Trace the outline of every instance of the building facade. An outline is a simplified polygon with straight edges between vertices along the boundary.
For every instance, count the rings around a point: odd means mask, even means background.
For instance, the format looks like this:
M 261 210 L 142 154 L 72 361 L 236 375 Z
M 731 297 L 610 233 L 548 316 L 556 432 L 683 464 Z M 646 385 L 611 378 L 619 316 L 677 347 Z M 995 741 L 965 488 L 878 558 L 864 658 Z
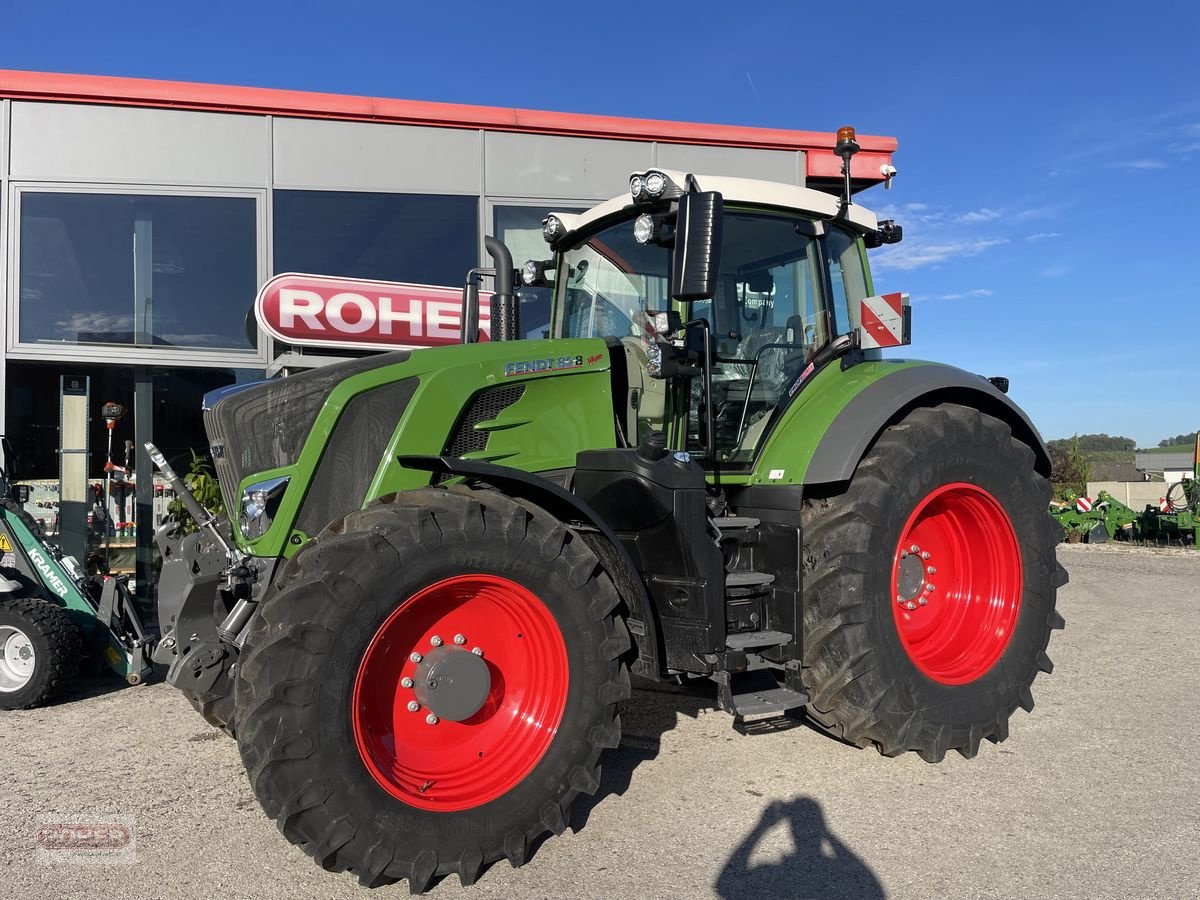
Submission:
M 257 288 L 275 273 L 291 271 L 453 286 L 481 259 L 485 233 L 504 239 L 517 261 L 544 254 L 540 221 L 551 208 L 570 212 L 623 192 L 629 172 L 654 166 L 767 179 L 837 190 L 841 163 L 831 133 L 745 128 L 130 79 L 0 71 L 0 277 L 6 313 L 0 321 L 0 421 L 22 456 L 24 475 L 44 485 L 34 515 L 55 530 L 55 497 L 78 489 L 59 482 L 63 447 L 61 392 L 86 384 L 90 414 L 85 471 L 90 486 L 102 482 L 111 435 L 113 462 L 145 474 L 149 462 L 137 448 L 151 435 L 177 464 L 205 450 L 199 398 L 210 389 L 274 372 L 283 356 L 302 364 L 303 350 L 280 345 L 258 329 L 251 310 Z M 111 518 L 137 523 L 121 530 L 148 566 L 154 510 L 145 484 L 122 510 L 109 506 Z M 897 143 L 891 138 L 862 136 L 852 173 L 859 188 L 880 181 Z M 110 430 L 99 413 L 104 402 L 120 403 L 127 412 Z M 541 327 L 533 315 L 524 328 L 533 336 Z

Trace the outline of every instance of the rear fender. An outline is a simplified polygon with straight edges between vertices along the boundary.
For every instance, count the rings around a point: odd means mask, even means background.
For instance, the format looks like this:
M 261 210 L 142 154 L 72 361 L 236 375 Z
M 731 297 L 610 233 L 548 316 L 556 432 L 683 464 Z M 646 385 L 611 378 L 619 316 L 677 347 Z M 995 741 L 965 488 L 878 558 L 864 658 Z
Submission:
M 1016 438 L 1029 446 L 1036 456 L 1035 469 L 1048 478 L 1051 467 L 1049 452 L 1041 436 L 1025 412 L 984 377 L 946 365 L 927 364 L 901 368 L 871 383 L 848 401 L 821 438 L 811 458 L 804 477 L 805 484 L 824 484 L 848 481 L 853 475 L 859 462 L 885 428 L 899 421 L 913 409 L 952 402 L 975 408 L 1008 424 Z

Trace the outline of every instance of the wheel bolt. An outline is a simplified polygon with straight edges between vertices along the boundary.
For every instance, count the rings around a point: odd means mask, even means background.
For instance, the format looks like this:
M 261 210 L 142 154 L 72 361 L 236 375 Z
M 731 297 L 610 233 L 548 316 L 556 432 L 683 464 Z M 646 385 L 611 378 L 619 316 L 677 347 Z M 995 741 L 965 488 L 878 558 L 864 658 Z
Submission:
M 935 589 L 933 584 L 931 583 L 926 583 L 925 587 L 926 591 L 931 592 Z
M 432 646 L 439 647 L 443 645 L 443 640 L 439 635 L 434 635 L 430 641 Z
M 911 601 L 906 604 L 906 609 L 911 611 L 916 609 L 917 605 Z
M 410 677 L 404 677 L 401 681 L 401 686 L 405 688 L 412 688 L 414 685 L 414 680 Z
M 474 647 L 471 652 L 475 655 L 482 657 L 483 655 L 483 651 L 481 647 Z
M 422 655 L 418 652 L 413 652 L 410 656 L 410 660 L 414 663 L 420 663 L 423 659 Z
M 462 645 L 466 643 L 466 639 L 463 634 L 459 633 L 454 636 L 453 640 L 456 645 Z
M 896 596 L 897 603 L 903 607 L 906 606 L 907 601 L 901 596 Z
M 920 550 L 919 545 L 913 544 L 911 547 L 911 552 L 914 553 L 918 553 Z
M 906 559 L 909 555 L 909 551 L 905 550 L 902 550 L 900 555 L 902 559 Z
M 936 573 L 936 568 L 932 566 L 928 566 L 927 569 L 927 573 L 931 575 Z
M 419 703 L 414 700 L 408 703 L 407 706 L 408 711 L 413 712 L 419 711 L 420 707 Z
M 921 554 L 921 558 L 925 560 L 928 560 L 931 556 L 931 554 L 927 551 L 923 551 Z
M 431 712 L 426 718 L 427 724 L 432 725 L 436 725 L 439 721 L 437 716 Z
M 920 597 L 918 601 L 919 605 L 923 606 L 927 605 L 927 599 L 924 597 Z

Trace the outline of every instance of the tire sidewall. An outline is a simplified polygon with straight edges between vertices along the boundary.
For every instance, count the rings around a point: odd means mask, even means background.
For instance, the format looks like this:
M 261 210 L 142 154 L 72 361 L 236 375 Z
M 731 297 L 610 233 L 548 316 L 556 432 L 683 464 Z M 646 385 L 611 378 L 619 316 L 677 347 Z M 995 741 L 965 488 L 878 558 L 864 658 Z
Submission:
M 334 632 L 316 702 L 309 707 L 309 725 L 319 732 L 318 767 L 335 774 L 341 803 L 354 810 L 370 809 L 380 830 L 403 834 L 413 850 L 434 849 L 444 851 L 449 838 L 468 836 L 472 842 L 501 843 L 512 822 L 536 819 L 548 796 L 559 796 L 569 789 L 568 778 L 572 767 L 586 760 L 591 748 L 587 740 L 589 728 L 602 716 L 605 707 L 588 687 L 605 682 L 609 663 L 596 652 L 605 637 L 602 624 L 587 616 L 587 593 L 568 585 L 543 558 L 531 533 L 522 543 L 500 542 L 491 532 L 485 538 L 442 542 L 435 552 L 406 554 L 397 570 L 379 568 L 356 576 L 361 592 L 358 602 L 338 609 L 341 614 L 326 624 Z M 359 755 L 350 715 L 355 677 L 366 650 L 381 625 L 397 607 L 419 591 L 446 578 L 467 574 L 498 575 L 523 585 L 540 599 L 556 622 L 566 650 L 569 682 L 562 718 L 554 738 L 532 770 L 507 793 L 477 807 L 450 813 L 416 808 L 396 798 L 376 781 Z
M 11 601 L 0 601 L 0 626 L 11 626 L 17 628 L 28 637 L 34 648 L 35 664 L 33 675 L 23 688 L 10 692 L 0 692 L 0 706 L 7 708 L 22 708 L 41 702 L 56 688 L 51 684 L 54 674 L 56 648 L 52 646 L 50 639 L 36 624 L 18 610 Z
M 977 442 L 948 434 L 939 444 L 921 452 L 901 467 L 871 537 L 869 555 L 871 562 L 863 579 L 865 596 L 879 599 L 871 605 L 871 640 L 882 651 L 878 656 L 883 678 L 893 680 L 918 706 L 955 705 L 968 714 L 970 701 L 979 700 L 981 709 L 994 709 L 998 695 L 1011 707 L 1016 705 L 1016 691 L 1027 684 L 1036 668 L 1037 654 L 1044 649 L 1048 633 L 1047 618 L 1054 600 L 1045 593 L 1052 574 L 1052 562 L 1046 558 L 1045 509 L 1040 494 L 1030 479 L 1027 464 L 1008 447 L 989 439 Z M 933 680 L 916 666 L 900 639 L 891 580 L 895 556 L 904 527 L 920 503 L 940 486 L 962 482 L 977 485 L 997 500 L 1010 520 L 1019 549 L 1022 569 L 1022 594 L 1018 615 L 1009 640 L 997 661 L 981 676 L 965 684 L 949 685 Z

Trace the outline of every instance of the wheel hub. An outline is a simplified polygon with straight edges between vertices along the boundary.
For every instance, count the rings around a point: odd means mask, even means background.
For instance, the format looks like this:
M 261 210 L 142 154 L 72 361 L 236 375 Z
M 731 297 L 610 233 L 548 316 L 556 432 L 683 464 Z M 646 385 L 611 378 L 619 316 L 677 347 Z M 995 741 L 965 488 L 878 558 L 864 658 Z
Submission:
M 482 657 L 459 646 L 439 646 L 423 657 L 412 677 L 416 702 L 440 719 L 456 722 L 468 720 L 481 709 L 491 690 L 491 676 L 487 664 Z
M 0 691 L 11 692 L 21 689 L 28 683 L 33 674 L 36 664 L 36 656 L 32 642 L 25 633 L 14 627 L 0 627 Z
M 915 666 L 929 678 L 944 684 L 964 684 L 983 676 L 1003 653 L 1015 628 L 1022 595 L 1022 559 L 1012 520 L 998 500 L 977 484 L 957 482 L 937 487 L 918 503 L 901 531 L 892 571 L 893 611 L 901 642 Z

